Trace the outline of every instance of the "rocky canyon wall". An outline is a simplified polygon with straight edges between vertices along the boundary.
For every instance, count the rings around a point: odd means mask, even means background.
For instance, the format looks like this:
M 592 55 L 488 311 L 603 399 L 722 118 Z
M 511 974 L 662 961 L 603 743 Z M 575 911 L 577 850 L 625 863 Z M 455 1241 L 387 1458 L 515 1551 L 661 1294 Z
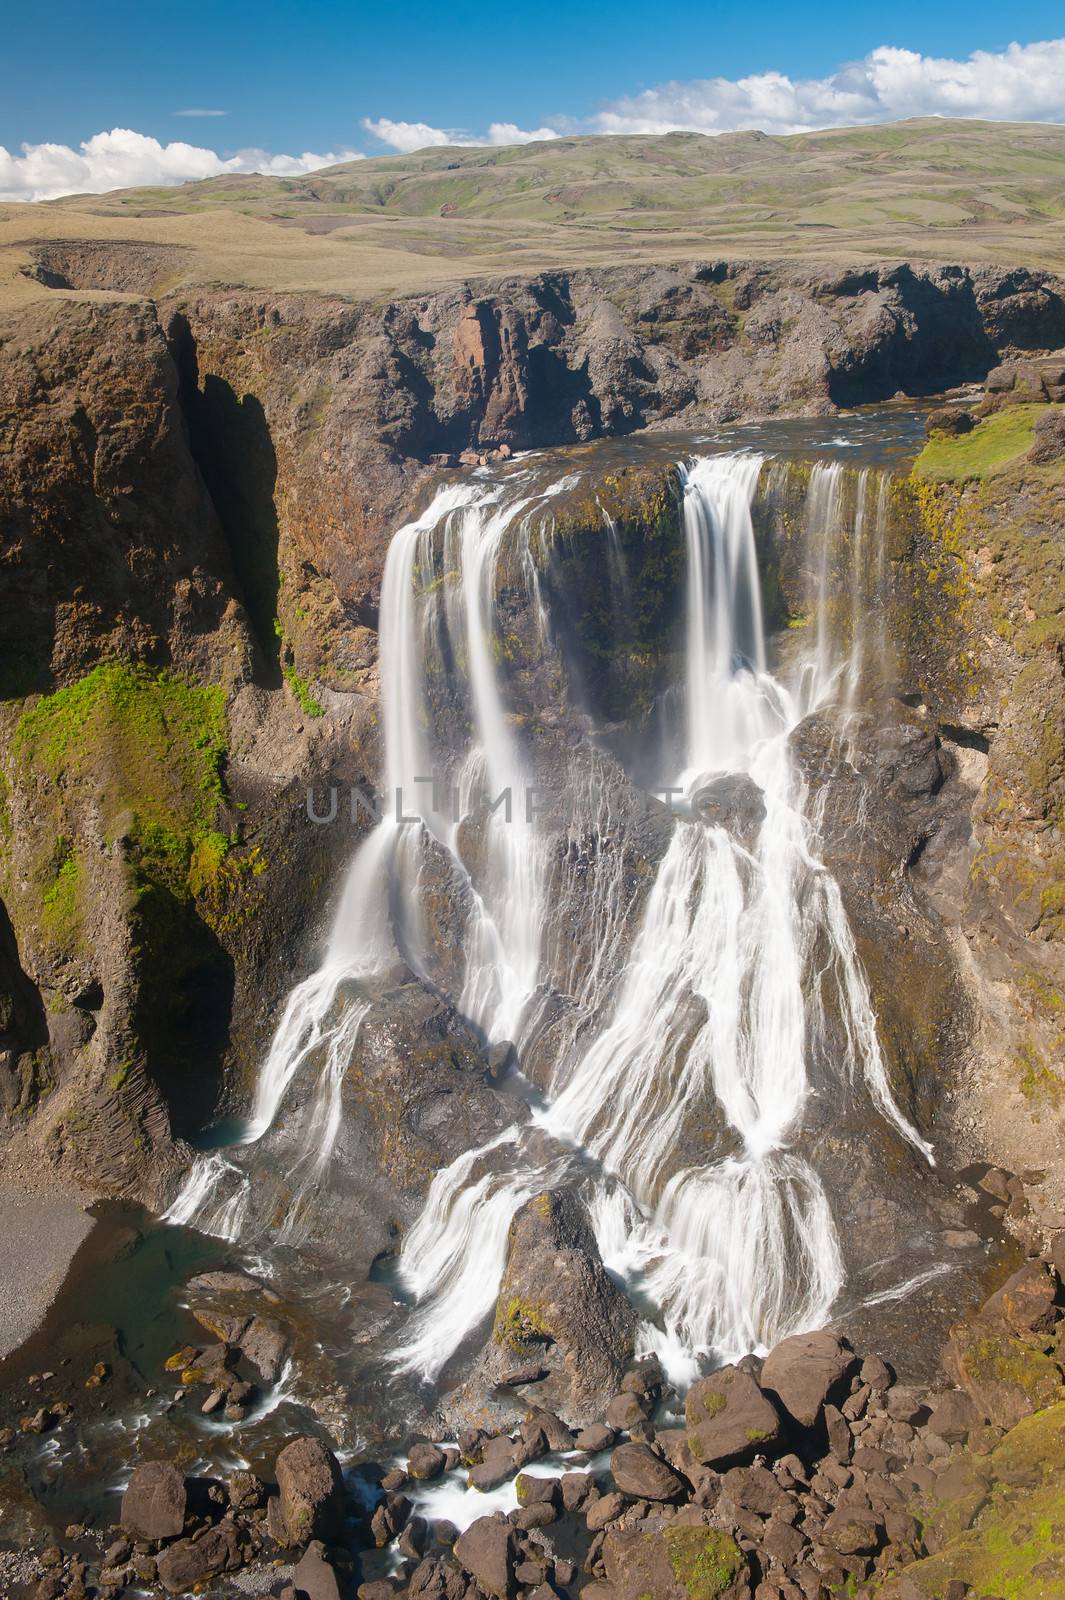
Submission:
M 391 533 L 439 475 L 500 451 L 566 445 L 643 428 L 689 428 L 760 416 L 830 413 L 838 406 L 980 380 L 1006 353 L 1065 344 L 1064 290 L 1044 273 L 903 266 L 847 272 L 712 263 L 551 274 L 382 303 L 218 290 L 189 301 L 64 297 L 37 303 L 0 326 L 0 620 L 4 762 L 0 794 L 0 1088 L 12 1157 L 103 1191 L 161 1199 L 181 1158 L 174 1141 L 242 1098 L 282 996 L 311 960 L 340 866 L 356 843 L 354 828 L 310 826 L 303 809 L 307 783 L 371 781 L 378 768 L 376 624 L 384 555 Z M 951 863 L 965 854 L 965 819 L 976 806 L 979 873 L 957 890 L 984 928 L 1005 917 L 1011 946 L 987 932 L 982 948 L 1005 950 L 1006 984 L 1019 996 L 1016 949 L 1057 939 L 1057 913 L 1022 914 L 1007 893 L 998 840 L 1015 817 L 1006 859 L 1056 847 L 1056 732 L 1048 734 L 1045 776 L 1032 752 L 1031 697 L 1060 693 L 1058 645 L 988 626 L 988 605 L 1033 610 L 1026 538 L 991 550 L 958 531 L 955 489 L 913 503 L 896 555 L 899 572 L 931 571 L 938 540 L 957 591 L 938 595 L 929 624 L 961 629 L 979 665 L 960 699 L 920 669 L 928 638 L 902 655 L 913 737 L 940 774 L 913 804 L 934 806 L 949 768 L 971 784 L 950 811 Z M 1052 559 L 1058 507 L 1015 491 L 1011 527 L 1037 527 Z M 636 530 L 672 516 L 658 481 L 649 513 L 621 504 Z M 933 861 L 920 823 L 905 850 Z M 891 838 L 882 873 L 889 880 L 904 841 Z M 77 291 L 82 258 L 55 269 Z M 962 900 L 947 897 L 938 915 L 963 919 Z M 97 261 L 85 289 L 108 287 Z

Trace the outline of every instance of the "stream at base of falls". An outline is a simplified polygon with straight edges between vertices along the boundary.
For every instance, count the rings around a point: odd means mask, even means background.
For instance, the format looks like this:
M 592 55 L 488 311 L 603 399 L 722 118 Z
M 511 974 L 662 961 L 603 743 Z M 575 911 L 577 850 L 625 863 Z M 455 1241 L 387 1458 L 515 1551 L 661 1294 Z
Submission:
M 604 1266 L 635 1307 L 634 1351 L 657 1356 L 678 1393 L 699 1373 L 850 1314 L 874 1327 L 918 1294 L 928 1343 L 912 1346 L 916 1366 L 988 1265 L 988 1248 L 947 1249 L 935 1215 L 953 1180 L 935 1165 L 934 1133 L 893 1071 L 840 885 L 821 857 L 822 797 L 794 756 L 794 732 L 810 717 L 824 718 L 845 761 L 851 729 L 891 684 L 887 625 L 891 473 L 919 449 L 924 413 L 893 405 L 850 416 L 741 427 L 718 435 L 652 435 L 525 457 L 446 481 L 389 546 L 380 607 L 383 762 L 380 819 L 358 839 L 320 964 L 292 988 L 242 1124 L 204 1142 L 165 1218 L 108 1206 L 34 1345 L 37 1367 L 91 1345 L 93 1327 L 115 1330 L 123 1366 L 96 1433 L 61 1452 L 43 1444 L 34 1471 L 59 1516 L 78 1474 L 95 1473 L 113 1495 L 134 1454 L 166 1455 L 179 1441 L 192 1470 L 261 1461 L 310 1414 L 342 1441 L 350 1459 L 397 1445 L 432 1414 L 451 1418 L 491 1329 L 514 1217 L 533 1197 L 564 1188 L 577 1195 Z M 203 1333 L 181 1308 L 189 1274 L 220 1266 L 253 1272 L 271 1286 L 293 1332 L 290 1363 L 239 1423 L 225 1424 L 174 1405 L 159 1370 L 172 1348 Z M 605 509 L 605 483 L 642 468 L 671 470 L 680 539 L 640 537 Z M 373 1097 L 395 1062 L 417 1075 L 424 1050 L 432 1102 L 380 1107 Z M 856 1173 L 893 1220 L 857 1219 L 848 1187 Z

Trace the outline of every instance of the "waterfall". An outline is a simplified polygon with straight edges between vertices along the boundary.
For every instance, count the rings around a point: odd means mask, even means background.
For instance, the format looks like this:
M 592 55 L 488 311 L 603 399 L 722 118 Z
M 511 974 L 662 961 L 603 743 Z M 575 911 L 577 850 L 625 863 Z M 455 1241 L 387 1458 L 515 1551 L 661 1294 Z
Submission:
M 512 717 L 497 635 L 500 562 L 519 569 L 547 649 L 550 631 L 532 559 L 531 531 L 550 499 L 484 482 L 444 491 L 391 541 L 380 606 L 386 793 L 395 798 L 352 862 L 322 967 L 292 992 L 260 1075 L 243 1148 L 262 1139 L 300 1088 L 289 1234 L 302 1196 L 327 1180 L 346 1066 L 370 1022 L 373 997 L 398 962 L 438 985 L 418 921 L 419 868 L 428 848 L 443 849 L 468 893 L 464 977 L 454 1002 L 492 1041 L 510 1040 L 537 1062 L 542 1096 L 529 1116 L 437 1172 L 397 1264 L 414 1306 L 390 1359 L 395 1369 L 433 1378 L 490 1314 L 505 1265 L 507 1232 L 515 1211 L 536 1193 L 566 1181 L 581 1187 L 604 1260 L 650 1305 L 641 1348 L 659 1351 L 677 1381 L 690 1379 L 700 1361 L 733 1359 L 827 1320 L 844 1278 L 843 1254 L 823 1182 L 801 1149 L 805 1115 L 814 1092 L 862 1093 L 900 1137 L 930 1159 L 931 1151 L 894 1103 L 866 982 L 836 884 L 817 854 L 813 806 L 789 757 L 788 736 L 812 709 L 856 688 L 866 633 L 856 609 L 844 653 L 831 623 L 832 537 L 841 524 L 847 486 L 838 464 L 815 465 L 804 505 L 817 550 L 817 624 L 811 646 L 786 677 L 770 670 L 752 506 L 765 470 L 764 456 L 746 452 L 700 458 L 681 469 L 686 560 L 683 745 L 660 781 L 677 799 L 649 886 L 634 890 L 621 866 L 626 821 L 597 778 L 603 759 L 592 749 L 570 759 L 570 816 L 561 824 L 538 821 L 532 802 L 536 773 Z M 199 1159 L 168 1216 L 233 1237 L 249 1224 L 250 1186 L 240 1147 Z M 470 730 L 465 750 L 436 747 L 430 683 L 458 680 Z M 867 547 L 883 537 L 884 490 L 870 519 L 868 476 L 856 486 L 852 557 L 855 575 L 880 558 Z M 727 787 L 743 816 L 730 827 L 702 815 L 703 800 Z M 459 804 L 438 812 L 423 779 L 444 764 Z M 832 985 L 839 1037 L 827 1038 L 821 984 Z M 607 569 L 625 570 L 616 530 L 607 524 Z M 711 1128 L 700 1150 L 692 1126 Z

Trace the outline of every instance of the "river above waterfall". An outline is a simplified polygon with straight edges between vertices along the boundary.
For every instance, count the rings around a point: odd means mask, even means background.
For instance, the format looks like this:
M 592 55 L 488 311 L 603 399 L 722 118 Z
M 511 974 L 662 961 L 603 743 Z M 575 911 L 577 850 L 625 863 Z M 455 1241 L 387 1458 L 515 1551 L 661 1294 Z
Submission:
M 508 1367 L 545 1348 L 543 1392 L 563 1412 L 594 1404 L 551 1357 L 571 1333 L 549 1338 L 513 1250 L 515 1219 L 547 1195 L 572 1196 L 571 1249 L 593 1261 L 593 1289 L 617 1352 L 656 1356 L 679 1391 L 697 1374 L 829 1321 L 875 1327 L 878 1308 L 920 1303 L 925 1337 L 910 1349 L 915 1373 L 989 1260 L 940 1165 L 922 1094 L 886 1040 L 844 894 L 821 849 L 828 798 L 802 759 L 800 729 L 826 727 L 844 762 L 887 698 L 891 483 L 920 447 L 925 411 L 895 404 L 851 415 L 747 425 L 708 435 L 653 434 L 518 457 L 444 480 L 392 540 L 379 608 L 383 752 L 380 820 L 364 827 L 343 885 L 328 886 L 333 932 L 318 964 L 295 985 L 262 1063 L 245 1119 L 207 1132 L 165 1219 L 106 1217 L 93 1245 L 124 1229 L 126 1299 L 103 1273 L 60 1296 L 45 1334 L 60 1349 L 76 1316 L 111 1328 L 127 1366 L 116 1418 L 78 1447 L 42 1447 L 33 1472 L 63 1503 L 78 1475 L 102 1470 L 111 1494 L 130 1456 L 181 1439 L 198 1470 L 268 1457 L 281 1415 L 307 1407 L 359 1458 L 417 1430 L 455 1431 L 502 1388 Z M 198 1417 L 162 1392 L 159 1307 L 178 1344 L 202 1331 L 179 1309 L 189 1271 L 219 1265 L 250 1270 L 272 1287 L 292 1332 L 286 1373 L 238 1423 Z M 657 472 L 662 491 L 634 511 L 625 484 L 646 496 Z

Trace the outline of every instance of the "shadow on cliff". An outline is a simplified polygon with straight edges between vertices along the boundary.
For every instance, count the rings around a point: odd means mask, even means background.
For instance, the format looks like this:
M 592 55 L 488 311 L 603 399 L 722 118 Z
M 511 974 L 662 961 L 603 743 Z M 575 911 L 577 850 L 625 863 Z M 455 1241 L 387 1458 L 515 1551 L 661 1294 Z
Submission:
M 218 1113 L 225 1063 L 232 1042 L 230 1033 L 235 987 L 234 962 L 215 934 L 192 907 L 183 903 L 162 885 L 153 884 L 141 891 L 134 916 L 134 957 L 137 982 L 133 1017 L 134 1031 L 144 1051 L 149 1076 L 165 1097 L 173 1133 L 180 1137 L 194 1136 Z
M 167 332 L 179 376 L 181 404 L 187 423 L 191 452 L 200 470 L 222 527 L 235 575 L 262 660 L 262 671 L 255 675 L 265 687 L 278 687 L 281 681 L 280 642 L 276 624 L 280 577 L 278 561 L 279 529 L 274 497 L 279 466 L 262 403 L 252 393 L 241 396 L 223 378 L 209 373 L 200 385 L 198 350 L 188 320 L 178 314 Z

